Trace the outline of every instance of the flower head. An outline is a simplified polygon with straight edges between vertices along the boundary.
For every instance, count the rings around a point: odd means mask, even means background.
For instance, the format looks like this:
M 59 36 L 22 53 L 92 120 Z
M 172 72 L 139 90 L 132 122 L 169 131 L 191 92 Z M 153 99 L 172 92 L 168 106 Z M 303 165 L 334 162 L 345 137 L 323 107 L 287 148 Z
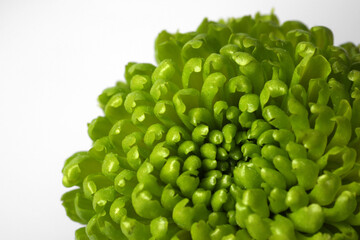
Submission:
M 253 18 L 249 16 L 217 22 L 204 20 L 195 32 L 171 34 L 165 31 L 161 32 L 156 40 L 155 51 L 158 66 L 142 63 L 129 63 L 126 67 L 125 82 L 119 82 L 113 87 L 104 90 L 98 99 L 104 114 L 88 124 L 88 133 L 94 144 L 89 151 L 76 153 L 65 161 L 63 183 L 67 187 L 78 186 L 75 190 L 65 193 L 61 199 L 70 219 L 87 225 L 76 232 L 76 239 L 160 239 L 220 239 L 224 240 L 243 239 L 357 239 L 360 223 L 359 203 L 360 183 L 360 48 L 351 43 L 333 46 L 333 33 L 327 28 L 319 26 L 308 29 L 302 22 L 290 21 L 280 24 L 275 14 L 265 15 L 258 14 Z

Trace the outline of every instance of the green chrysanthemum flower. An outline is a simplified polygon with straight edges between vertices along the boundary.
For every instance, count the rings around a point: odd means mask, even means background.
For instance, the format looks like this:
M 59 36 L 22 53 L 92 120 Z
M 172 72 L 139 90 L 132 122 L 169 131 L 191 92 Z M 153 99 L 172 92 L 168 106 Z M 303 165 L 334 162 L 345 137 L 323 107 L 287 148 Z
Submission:
M 95 142 L 89 151 L 76 153 L 65 162 L 63 184 L 67 187 L 78 186 L 75 190 L 65 193 L 61 199 L 70 218 L 87 226 L 76 231 L 76 240 L 135 239 L 177 239 L 212 240 L 257 239 L 358 239 L 360 220 L 360 48 L 351 43 L 334 46 L 332 33 L 328 28 L 319 26 L 309 29 L 298 21 L 289 21 L 280 25 L 275 15 L 257 15 L 253 18 L 249 16 L 217 22 L 203 21 L 195 32 L 171 34 L 163 30 L 156 40 L 155 49 L 158 66 L 141 63 L 129 63 L 126 67 L 125 82 L 118 82 L 115 87 L 106 89 L 99 97 L 99 103 L 105 114 L 91 121 L 88 127 L 89 136 Z

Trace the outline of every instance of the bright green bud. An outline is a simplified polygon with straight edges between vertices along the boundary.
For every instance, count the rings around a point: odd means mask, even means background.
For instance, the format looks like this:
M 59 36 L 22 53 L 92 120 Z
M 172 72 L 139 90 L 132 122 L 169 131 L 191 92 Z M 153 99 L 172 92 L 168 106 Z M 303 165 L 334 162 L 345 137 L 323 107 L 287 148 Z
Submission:
M 267 202 L 267 197 L 265 193 L 262 189 L 247 189 L 249 190 L 245 190 L 243 194 L 242 199 L 243 204 L 249 207 L 250 207 L 251 211 L 257 214 L 262 217 L 269 217 L 269 208 Z
M 210 228 L 208 224 L 204 223 L 206 222 L 202 220 L 193 224 L 192 223 L 191 230 L 191 239 L 198 240 L 205 240 L 210 239 L 211 228 Z
M 211 234 L 211 239 L 218 240 L 229 239 L 229 235 L 231 235 L 235 234 L 236 230 L 234 229 L 237 229 L 233 226 L 229 224 L 226 224 L 222 225 L 218 225 Z
M 199 184 L 200 181 L 197 175 L 198 175 L 198 172 L 196 171 L 187 171 L 183 173 L 176 179 L 176 183 L 180 190 L 184 196 L 189 197 L 191 197 L 197 188 Z
M 159 217 L 153 219 L 150 224 L 150 230 L 152 237 L 154 237 L 156 239 L 160 239 L 166 237 L 166 236 L 168 229 L 168 220 L 164 217 Z
M 341 179 L 337 176 L 336 175 L 331 173 L 332 172 L 325 172 L 325 174 L 324 174 L 318 178 L 317 183 L 312 190 L 309 195 L 311 203 L 312 202 L 314 202 L 320 204 L 321 206 L 325 206 L 333 202 L 336 195 L 341 185 Z
M 132 218 L 127 217 L 123 217 L 120 224 L 121 228 L 121 230 L 128 239 L 133 240 L 142 240 L 149 239 L 150 237 L 150 227 L 146 225 L 145 225 L 138 221 Z
M 276 215 L 274 219 L 275 220 L 271 222 L 270 227 L 272 234 L 272 236 L 268 239 L 272 240 L 279 239 L 286 239 L 293 240 L 297 239 L 295 235 L 295 230 L 292 221 L 287 218 L 282 216 L 283 215 Z
M 189 199 L 183 199 L 174 206 L 172 217 L 176 224 L 180 227 L 187 230 L 190 230 L 193 223 L 200 220 L 205 220 L 208 218 L 209 212 L 203 204 L 197 204 L 193 206 L 195 207 L 191 207 L 185 206 L 189 203 Z
M 324 208 L 324 210 L 325 220 L 331 222 L 340 222 L 345 220 L 353 213 L 357 206 L 356 197 L 354 193 L 347 191 L 343 191 L 337 198 L 333 207 L 331 208 Z
M 322 226 L 324 222 L 324 213 L 321 207 L 317 204 L 311 204 L 311 205 L 304 207 L 301 208 L 289 214 L 288 215 L 291 220 L 294 224 L 295 229 L 302 232 L 313 234 L 317 232 Z
M 211 196 L 211 191 L 202 189 L 203 188 L 199 188 L 193 193 L 192 198 L 193 205 L 194 204 L 202 204 L 206 206 L 208 206 L 210 204 Z
M 305 190 L 309 190 L 309 189 L 313 188 L 316 183 L 317 178 L 319 170 L 318 165 L 312 161 L 307 159 L 294 159 L 292 162 L 292 167 L 293 171 L 295 174 L 299 185 L 305 188 Z
M 246 222 L 246 227 L 249 233 L 249 235 L 255 239 L 264 240 L 269 239 L 270 235 L 271 235 L 269 223 L 268 219 L 263 219 L 260 215 L 256 214 L 251 214 L 247 217 Z
M 306 192 L 304 188 L 301 186 L 293 186 L 293 187 L 289 189 L 288 193 L 287 193 L 285 202 L 288 207 L 290 207 L 291 211 L 293 211 L 293 212 L 303 207 L 308 205 L 309 201 L 309 197 Z
M 286 203 L 287 192 L 285 190 L 277 188 L 274 188 L 270 193 L 269 198 L 268 196 L 270 206 L 270 210 L 275 213 L 279 213 L 286 210 L 288 207 Z
M 241 164 L 240 167 L 236 167 L 234 170 L 234 181 L 237 185 L 246 189 L 258 188 L 262 185 L 261 184 L 263 181 L 260 175 L 260 174 L 256 168 L 253 164 L 249 163 L 250 164 Z

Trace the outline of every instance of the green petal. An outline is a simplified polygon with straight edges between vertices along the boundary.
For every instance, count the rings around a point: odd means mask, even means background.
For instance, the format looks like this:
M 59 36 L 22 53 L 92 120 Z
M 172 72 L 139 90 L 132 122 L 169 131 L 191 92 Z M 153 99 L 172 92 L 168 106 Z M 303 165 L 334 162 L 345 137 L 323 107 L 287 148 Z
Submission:
M 333 45 L 333 34 L 331 30 L 330 29 L 323 26 L 315 26 L 310 29 L 311 32 L 313 37 L 314 37 L 314 41 L 317 47 L 318 47 L 322 50 L 326 50 L 327 46 L 332 45 Z
M 235 62 L 239 65 L 240 72 L 244 74 L 246 76 L 252 81 L 252 85 L 255 93 L 259 94 L 264 85 L 264 78 L 263 71 L 261 65 L 254 57 L 247 53 L 241 52 L 236 52 L 232 57 Z
M 189 207 L 185 205 L 187 205 L 190 199 L 184 199 L 179 202 L 178 202 L 174 208 L 173 213 L 173 219 L 178 226 L 184 229 L 189 231 L 191 228 L 192 224 L 196 221 L 202 220 L 206 220 L 209 214 L 208 210 L 206 208 L 203 204 L 198 204 L 193 207 Z
M 206 221 L 202 221 L 204 220 L 197 222 L 193 224 L 192 223 L 191 230 L 191 238 L 194 240 L 205 240 L 210 239 L 210 235 L 211 229 L 205 222 Z
M 302 158 L 298 159 L 294 159 L 292 162 L 292 167 L 293 171 L 295 174 L 299 185 L 303 187 L 307 190 L 312 189 L 314 186 L 316 182 L 319 171 L 319 169 L 318 165 L 314 162 L 310 160 L 306 159 L 300 159 Z
M 75 232 L 75 240 L 89 240 L 89 239 L 86 233 L 85 228 L 86 227 L 84 227 L 77 229 Z
M 163 80 L 167 82 L 175 83 L 177 86 L 181 86 L 181 75 L 180 71 L 175 63 L 172 59 L 166 59 L 159 63 L 159 64 L 154 71 L 151 77 L 152 77 L 152 82 L 155 86 L 158 80 Z M 170 85 L 173 89 L 177 87 Z M 150 92 L 151 94 L 151 89 Z
M 201 91 L 201 99 L 203 104 L 210 110 L 212 110 L 213 106 L 214 103 L 222 98 L 224 85 L 226 81 L 226 77 L 221 73 L 217 72 L 211 74 L 206 77 L 203 85 Z
M 198 90 L 200 92 L 203 84 L 202 70 L 203 72 L 203 64 L 204 60 L 201 58 L 190 58 L 185 64 L 183 69 L 182 78 L 182 85 L 184 89 L 189 88 L 193 88 Z
M 317 183 L 309 194 L 311 201 L 320 204 L 321 206 L 325 206 L 333 202 L 338 190 L 341 186 L 341 182 L 340 178 L 336 175 L 331 173 L 332 172 L 326 172 L 318 178 Z
M 353 213 L 356 208 L 357 205 L 356 196 L 354 193 L 347 191 L 343 191 L 337 198 L 335 201 L 334 206 L 331 208 L 325 208 L 323 209 L 325 217 L 325 220 L 329 222 L 341 222 L 345 220 Z
M 264 218 L 269 217 L 270 212 L 269 209 L 267 202 L 267 197 L 265 193 L 262 189 L 249 189 L 245 190 L 242 197 L 242 201 L 246 206 L 250 207 L 251 211 L 255 213 Z
M 167 216 L 170 214 L 167 210 L 162 207 L 159 200 L 155 198 L 154 197 L 151 192 L 147 190 L 145 185 L 143 183 L 139 183 L 134 189 L 132 193 L 131 200 L 132 198 L 132 204 L 137 214 L 141 217 L 149 219 L 153 219 L 158 217 L 161 216 Z
M 294 224 L 295 229 L 302 232 L 313 234 L 317 232 L 320 229 L 324 222 L 324 214 L 322 208 L 317 204 L 312 204 L 306 207 L 303 207 L 292 213 L 288 214 L 288 216 Z
M 166 236 L 168 229 L 168 220 L 164 217 L 159 217 L 154 219 L 153 219 L 150 224 L 150 230 L 153 238 L 154 237 L 156 239 L 160 239 L 166 237 Z
M 284 217 L 281 215 L 276 215 L 273 222 L 272 221 L 270 226 L 272 234 L 272 235 L 270 239 L 286 239 L 293 240 L 297 239 L 295 235 L 295 231 L 293 223 L 288 218 Z
M 262 218 L 257 214 L 250 214 L 246 220 L 246 227 L 249 233 L 249 235 L 255 239 L 264 240 L 268 239 L 270 236 L 271 235 L 269 223 Z
M 73 154 L 71 157 L 66 160 L 64 167 L 62 171 L 63 175 L 63 179 L 62 181 L 64 186 L 69 187 L 70 187 L 81 184 L 84 178 L 88 175 L 93 173 L 97 173 L 101 171 L 101 163 L 91 158 L 87 152 L 80 152 Z
M 314 79 L 318 78 L 326 80 L 329 75 L 331 71 L 331 68 L 329 62 L 321 55 L 317 55 L 315 56 L 306 56 L 297 66 L 294 71 L 294 73 L 291 82 L 291 86 L 295 85 L 296 84 L 300 84 L 306 88 L 307 90 L 310 79 Z
M 135 219 L 127 217 L 123 217 L 120 224 L 121 230 L 126 237 L 130 240 L 145 240 L 150 238 L 150 227 L 140 222 Z

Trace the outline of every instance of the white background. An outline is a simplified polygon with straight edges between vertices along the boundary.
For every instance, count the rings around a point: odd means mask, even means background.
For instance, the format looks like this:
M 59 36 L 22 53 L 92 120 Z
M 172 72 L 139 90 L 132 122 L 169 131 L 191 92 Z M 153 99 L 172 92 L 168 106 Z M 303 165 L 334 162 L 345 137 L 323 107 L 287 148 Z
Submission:
M 48 0 L 19 1 L 15 0 L 0 0 L 0 238 L 5 240 L 34 239 L 74 239 L 74 230 L 80 226 L 67 218 L 59 198 L 66 190 L 61 183 L 62 176 L 61 171 L 65 159 L 76 151 L 89 149 L 91 142 L 87 135 L 87 123 L 102 113 L 97 105 L 97 97 L 104 88 L 112 86 L 117 80 L 123 79 L 125 64 L 130 61 L 154 63 L 154 39 L 163 28 L 171 32 L 195 30 L 203 18 L 207 16 L 210 20 L 254 14 L 258 11 L 269 14 L 273 7 L 281 22 L 294 19 L 303 21 L 307 26 L 326 25 L 334 31 L 336 45 L 348 41 L 360 43 L 360 1 L 354 0 L 339 1 L 321 0 L 282 1 L 258 0 L 205 1 L 187 0 L 169 1 L 79 0 L 60 1 Z

